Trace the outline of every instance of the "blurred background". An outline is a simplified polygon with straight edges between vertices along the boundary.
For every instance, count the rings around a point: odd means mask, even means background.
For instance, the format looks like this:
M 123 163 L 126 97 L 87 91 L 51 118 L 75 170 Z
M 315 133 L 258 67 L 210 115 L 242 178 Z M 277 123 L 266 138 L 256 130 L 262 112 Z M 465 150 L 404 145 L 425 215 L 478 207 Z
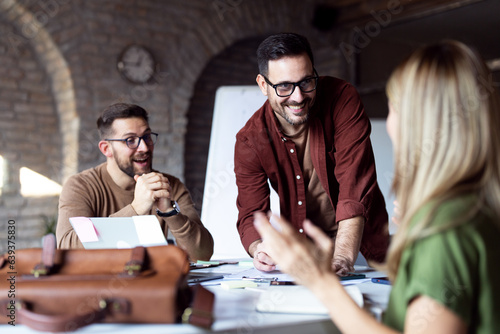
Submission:
M 304 34 L 312 44 L 318 74 L 340 77 L 354 84 L 361 94 L 367 114 L 373 119 L 385 119 L 387 112 L 384 85 L 389 73 L 410 51 L 423 44 L 447 38 L 458 39 L 478 49 L 494 72 L 494 78 L 484 78 L 486 95 L 491 81 L 498 84 L 500 65 L 500 21 L 497 17 L 500 10 L 500 1 L 493 0 L 234 0 L 0 0 L 0 252 L 7 249 L 8 225 L 16 225 L 16 248 L 40 247 L 40 236 L 55 229 L 58 197 L 62 185 L 69 176 L 105 161 L 97 146 L 96 118 L 105 107 L 116 102 L 136 103 L 149 111 L 152 130 L 161 134 L 155 147 L 154 168 L 180 177 L 186 184 L 201 211 L 215 95 L 218 86 L 255 85 L 257 70 L 255 51 L 260 42 L 270 34 L 286 31 Z M 125 52 L 131 45 L 139 45 L 154 57 L 154 72 L 140 81 L 128 78 L 117 68 Z M 389 177 L 379 170 L 379 182 L 391 182 Z

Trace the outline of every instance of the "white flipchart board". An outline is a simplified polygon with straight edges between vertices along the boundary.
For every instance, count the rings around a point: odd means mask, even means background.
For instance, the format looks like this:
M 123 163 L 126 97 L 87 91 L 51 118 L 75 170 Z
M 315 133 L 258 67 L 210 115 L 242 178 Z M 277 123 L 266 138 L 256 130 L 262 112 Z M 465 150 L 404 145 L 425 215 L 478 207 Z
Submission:
M 254 86 L 228 86 L 220 87 L 216 93 L 207 166 L 201 217 L 203 223 L 211 233 L 214 239 L 214 252 L 213 259 L 225 259 L 244 258 L 248 256 L 242 245 L 236 227 L 238 212 L 236 205 L 237 191 L 234 170 L 234 156 L 235 136 L 255 111 L 259 109 L 267 99 L 256 85 Z M 381 189 L 385 196 L 388 210 L 392 207 L 392 200 L 387 200 L 392 176 L 392 155 L 390 141 L 386 133 L 384 120 L 372 121 L 372 137 Z M 271 210 L 279 215 L 279 200 L 277 195 L 271 187 Z
M 220 87 L 216 93 L 207 167 L 201 216 L 202 222 L 210 231 L 214 239 L 214 254 L 212 258 L 217 259 L 243 258 L 248 256 L 241 243 L 236 226 L 238 211 L 236 206 L 237 190 L 234 171 L 234 149 L 237 133 L 245 124 L 254 112 L 260 108 L 267 99 L 256 85 L 254 86 L 230 86 Z M 278 199 L 277 194 L 272 190 L 271 199 L 271 204 L 273 211 L 279 203 L 275 204 Z

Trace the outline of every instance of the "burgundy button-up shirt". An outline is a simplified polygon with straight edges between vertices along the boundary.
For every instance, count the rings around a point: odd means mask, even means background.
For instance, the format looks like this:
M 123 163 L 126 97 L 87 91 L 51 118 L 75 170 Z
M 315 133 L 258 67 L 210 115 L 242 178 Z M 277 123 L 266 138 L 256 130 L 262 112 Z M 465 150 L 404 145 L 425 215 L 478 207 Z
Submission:
M 383 196 L 377 184 L 375 164 L 370 138 L 371 126 L 358 94 L 354 87 L 345 81 L 331 77 L 321 77 L 318 83 L 315 103 L 311 110 L 311 116 L 309 122 L 311 159 L 316 172 L 336 211 L 336 223 L 345 219 L 361 216 L 365 218 L 365 222 L 360 252 L 369 260 L 384 261 L 389 242 L 388 225 L 388 217 Z M 248 251 L 250 244 L 261 238 L 253 225 L 253 213 L 257 211 L 270 211 L 270 191 L 267 180 L 279 195 L 281 215 L 290 221 L 297 229 L 301 229 L 306 215 L 306 196 L 301 169 L 293 141 L 287 140 L 279 129 L 279 124 L 269 103 L 267 100 L 262 107 L 254 114 L 236 136 L 235 155 L 235 172 L 238 189 L 237 206 L 239 210 L 237 226 L 243 246 Z

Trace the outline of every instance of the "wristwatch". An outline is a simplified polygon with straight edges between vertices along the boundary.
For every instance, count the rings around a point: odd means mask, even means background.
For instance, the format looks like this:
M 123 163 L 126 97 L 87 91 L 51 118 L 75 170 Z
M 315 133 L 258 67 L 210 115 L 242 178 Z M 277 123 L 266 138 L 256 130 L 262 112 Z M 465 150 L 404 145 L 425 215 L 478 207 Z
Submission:
M 178 203 L 175 201 L 171 201 L 171 203 L 173 207 L 173 209 L 167 212 L 164 212 L 160 211 L 157 207 L 156 211 L 157 215 L 161 217 L 170 217 L 178 214 L 179 212 L 180 214 L 180 209 Z

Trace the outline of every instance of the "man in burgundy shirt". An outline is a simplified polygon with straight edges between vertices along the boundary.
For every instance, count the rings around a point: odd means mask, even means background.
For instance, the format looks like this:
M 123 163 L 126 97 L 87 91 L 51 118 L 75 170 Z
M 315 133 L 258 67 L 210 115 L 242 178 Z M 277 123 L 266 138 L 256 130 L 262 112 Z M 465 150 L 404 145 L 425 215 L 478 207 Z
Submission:
M 313 55 L 307 39 L 300 35 L 284 33 L 271 36 L 262 42 L 257 51 L 259 71 L 256 81 L 263 93 L 268 99 L 239 132 L 236 137 L 235 156 L 235 171 L 238 190 L 237 206 L 239 210 L 237 226 L 243 246 L 254 259 L 255 268 L 268 272 L 275 268 L 275 263 L 266 252 L 266 246 L 253 225 L 253 212 L 270 210 L 270 191 L 267 180 L 279 195 L 281 215 L 290 221 L 300 231 L 306 218 L 319 226 L 335 240 L 335 250 L 331 265 L 340 276 L 354 270 L 353 265 L 360 250 L 366 259 L 383 263 L 389 242 L 388 219 L 384 199 L 377 183 L 374 158 L 370 140 L 371 127 L 357 92 L 348 82 L 332 77 L 319 77 L 314 67 Z

